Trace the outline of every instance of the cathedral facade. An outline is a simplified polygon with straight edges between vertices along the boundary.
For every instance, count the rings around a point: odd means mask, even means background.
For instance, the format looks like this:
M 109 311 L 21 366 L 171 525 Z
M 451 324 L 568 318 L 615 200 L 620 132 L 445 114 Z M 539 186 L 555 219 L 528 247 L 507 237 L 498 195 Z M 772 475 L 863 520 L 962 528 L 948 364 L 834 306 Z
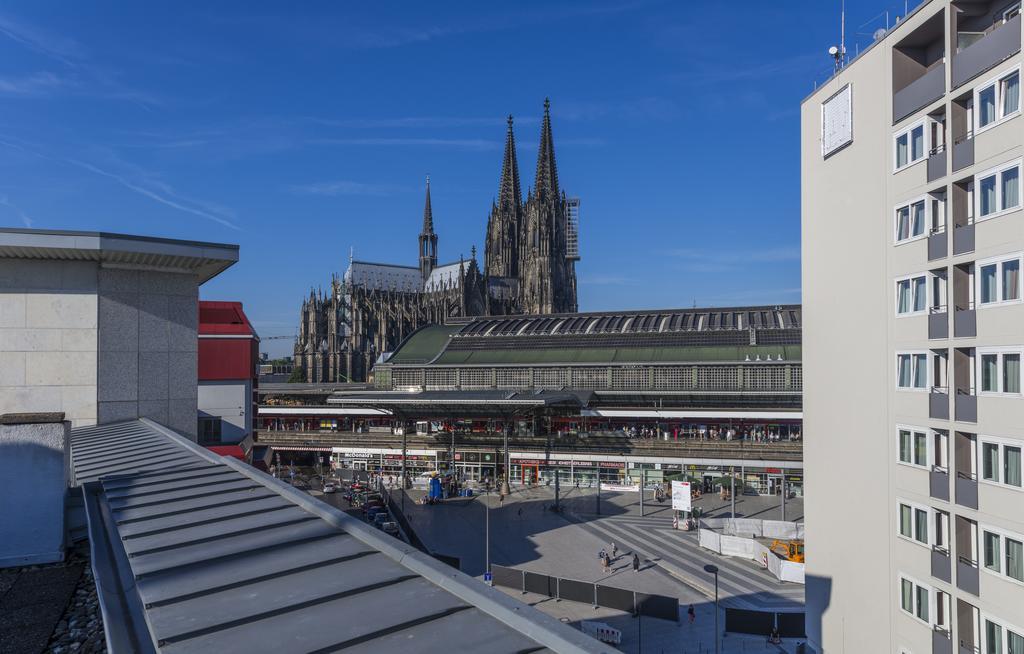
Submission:
M 294 349 L 294 365 L 307 383 L 365 381 L 374 363 L 383 355 L 394 350 L 410 333 L 427 324 L 438 324 L 455 317 L 576 312 L 577 308 L 575 222 L 570 219 L 570 206 L 578 206 L 578 200 L 570 199 L 559 188 L 548 100 L 545 101 L 534 186 L 522 198 L 512 120 L 509 116 L 498 197 L 490 209 L 484 243 L 484 264 L 481 269 L 473 247 L 470 259 L 438 264 L 438 237 L 434 229 L 428 177 L 422 230 L 418 238 L 418 266 L 357 261 L 350 257 L 348 269 L 341 278 L 334 276 L 326 290 L 312 290 L 301 306 L 299 330 Z

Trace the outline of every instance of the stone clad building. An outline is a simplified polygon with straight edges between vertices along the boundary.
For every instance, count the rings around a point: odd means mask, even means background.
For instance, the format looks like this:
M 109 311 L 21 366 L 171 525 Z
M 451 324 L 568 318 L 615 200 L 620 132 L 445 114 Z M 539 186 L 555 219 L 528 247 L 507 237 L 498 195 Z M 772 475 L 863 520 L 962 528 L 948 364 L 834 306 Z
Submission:
M 571 212 L 579 200 L 567 197 L 559 187 L 549 109 L 546 99 L 534 185 L 522 199 L 512 120 L 509 116 L 498 197 L 491 207 L 485 237 L 484 266 L 478 264 L 474 246 L 470 259 L 438 264 L 438 236 L 434 229 L 428 177 L 422 229 L 418 239 L 418 265 L 411 266 L 351 260 L 342 278 L 333 277 L 327 290 L 312 290 L 301 307 L 299 331 L 294 350 L 295 364 L 307 382 L 364 381 L 373 365 L 383 354 L 394 350 L 407 336 L 424 325 L 441 323 L 453 317 L 564 313 L 577 311 L 575 262 L 578 258 L 576 225 Z

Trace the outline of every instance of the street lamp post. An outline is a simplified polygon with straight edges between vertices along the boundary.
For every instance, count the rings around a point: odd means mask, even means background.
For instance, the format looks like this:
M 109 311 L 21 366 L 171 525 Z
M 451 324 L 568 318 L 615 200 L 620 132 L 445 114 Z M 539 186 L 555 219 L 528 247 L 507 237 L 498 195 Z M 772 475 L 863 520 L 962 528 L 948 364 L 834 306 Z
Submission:
M 719 612 L 718 579 L 719 568 L 711 563 L 704 566 L 704 570 L 709 573 L 714 575 L 715 581 L 715 650 L 716 654 L 720 654 Z
M 490 489 L 488 485 L 485 491 L 485 575 L 491 571 L 490 567 L 489 544 L 489 516 L 490 510 L 489 493 Z

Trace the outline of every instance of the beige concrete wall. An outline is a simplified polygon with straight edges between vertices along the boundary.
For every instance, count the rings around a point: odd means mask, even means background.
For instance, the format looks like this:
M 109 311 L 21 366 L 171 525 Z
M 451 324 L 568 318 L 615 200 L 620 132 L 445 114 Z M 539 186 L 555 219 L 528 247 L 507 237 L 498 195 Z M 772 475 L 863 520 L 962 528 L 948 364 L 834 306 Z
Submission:
M 89 262 L 73 262 L 0 259 L 0 414 L 24 412 L 63 412 L 74 426 L 94 424 L 97 419 L 97 264 Z

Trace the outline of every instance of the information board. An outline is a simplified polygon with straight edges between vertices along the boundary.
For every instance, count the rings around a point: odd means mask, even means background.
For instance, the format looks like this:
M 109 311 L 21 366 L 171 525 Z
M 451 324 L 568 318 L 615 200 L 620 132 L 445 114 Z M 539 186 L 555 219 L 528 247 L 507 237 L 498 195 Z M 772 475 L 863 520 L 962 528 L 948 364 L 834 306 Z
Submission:
M 672 506 L 673 510 L 686 511 L 692 511 L 690 482 L 671 481 L 672 495 Z

